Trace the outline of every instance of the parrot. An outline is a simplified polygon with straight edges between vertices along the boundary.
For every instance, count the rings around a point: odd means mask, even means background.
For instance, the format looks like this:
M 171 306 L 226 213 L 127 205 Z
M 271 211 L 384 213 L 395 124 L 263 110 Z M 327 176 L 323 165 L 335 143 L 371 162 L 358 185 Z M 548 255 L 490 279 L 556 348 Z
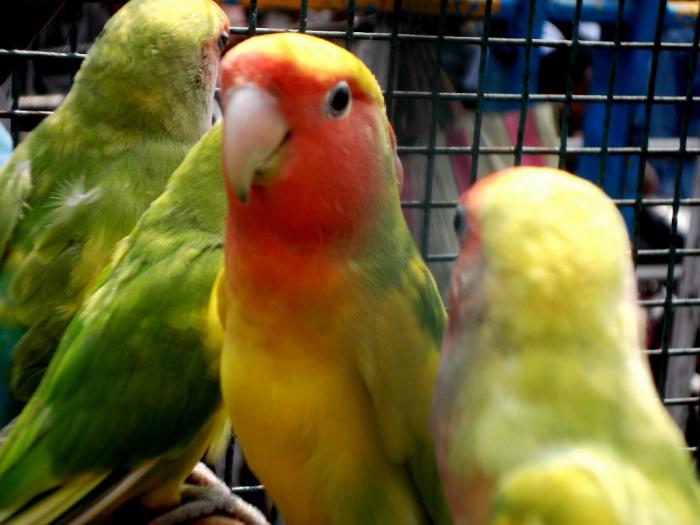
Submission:
M 454 224 L 461 243 L 449 290 L 449 313 L 431 411 L 431 426 L 440 473 L 455 525 L 697 525 L 700 515 L 700 490 L 680 432 L 658 399 L 640 343 L 640 309 L 636 303 L 636 280 L 625 222 L 614 203 L 596 186 L 573 175 L 552 168 L 522 167 L 505 169 L 480 180 L 460 198 Z
M 221 179 L 221 124 L 217 124 L 195 145 L 171 177 L 163 194 L 152 203 L 129 235 L 122 240 L 66 330 L 43 380 L 0 446 L 0 523 L 39 525 L 68 515 L 80 523 L 91 523 L 126 500 L 137 498 L 149 509 L 165 512 L 179 503 L 182 483 L 209 447 L 215 455 L 229 436 L 219 385 L 219 371 L 223 332 L 210 329 L 210 294 L 223 259 L 223 239 L 226 205 Z
M 26 401 L 36 387 L 64 331 L 119 240 L 129 233 L 145 209 L 163 191 L 168 178 L 197 140 L 211 127 L 214 91 L 219 59 L 229 36 L 228 18 L 213 0 L 131 0 L 110 19 L 83 62 L 72 87 L 62 104 L 21 142 L 0 171 L 0 343 L 12 350 L 11 390 L 19 400 Z
M 225 331 L 221 367 L 222 396 L 236 437 L 251 468 L 289 525 L 390 524 L 449 524 L 447 504 L 441 489 L 429 427 L 429 412 L 446 312 L 433 278 L 419 254 L 402 215 L 399 198 L 402 171 L 381 91 L 370 70 L 355 56 L 330 42 L 305 34 L 279 33 L 252 37 L 234 47 L 222 58 L 220 83 L 223 114 L 222 158 L 228 207 L 224 245 L 224 264 L 212 294 L 212 308 Z

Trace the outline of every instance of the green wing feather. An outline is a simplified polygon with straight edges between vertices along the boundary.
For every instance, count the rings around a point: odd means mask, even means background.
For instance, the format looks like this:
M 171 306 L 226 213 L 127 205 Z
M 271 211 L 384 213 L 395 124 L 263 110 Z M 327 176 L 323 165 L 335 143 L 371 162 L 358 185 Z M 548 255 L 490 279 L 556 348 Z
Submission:
M 12 163 L 8 162 L 0 172 L 0 186 L 3 190 L 0 194 L 0 262 L 3 258 L 13 229 L 24 213 L 24 206 L 32 187 L 31 164 L 25 157 L 25 150 L 17 150 L 13 156 Z
M 137 221 L 139 215 L 162 188 L 167 175 L 186 154 L 187 144 L 157 145 L 145 143 L 133 149 L 143 151 L 133 159 L 126 155 L 109 160 L 105 158 L 83 159 L 94 167 L 88 177 L 55 187 L 56 181 L 67 178 L 64 169 L 76 168 L 64 157 L 63 164 L 52 169 L 50 173 L 44 172 L 44 177 L 52 179 L 54 187 L 44 202 L 35 196 L 46 184 L 40 184 L 26 201 L 29 211 L 15 229 L 7 262 L 1 269 L 0 283 L 4 284 L 0 309 L 11 312 L 10 322 L 29 328 L 29 332 L 18 343 L 13 354 L 13 379 L 16 394 L 26 400 L 36 386 L 37 379 L 48 363 L 56 343 L 84 296 L 87 287 L 107 261 L 114 246 Z M 149 182 L 133 184 L 132 179 L 143 178 Z M 87 157 L 75 150 L 74 157 Z M 42 141 L 43 132 L 34 137 Z M 49 150 L 39 155 L 50 155 Z M 32 148 L 33 140 L 27 146 Z
M 156 200 L 120 248 L 118 255 L 99 278 L 103 284 L 87 299 L 70 324 L 43 381 L 0 448 L 0 516 L 17 516 L 16 511 L 32 500 L 26 512 L 37 506 L 49 512 L 51 490 L 64 490 L 71 494 L 56 511 L 61 514 L 109 475 L 133 473 L 155 459 L 168 457 L 168 476 L 184 476 L 191 467 L 192 446 L 202 444 L 202 433 L 212 431 L 221 405 L 218 373 L 220 348 L 208 334 L 208 302 L 211 289 L 222 261 L 225 196 L 216 189 L 220 182 L 220 126 L 216 127 L 198 144 L 174 174 L 166 192 Z M 137 494 L 127 492 L 125 497 L 144 494 L 149 489 L 140 483 Z M 186 457 L 179 469 L 171 465 Z
M 388 234 L 388 239 L 365 267 L 366 272 L 376 282 L 367 288 L 377 290 L 376 310 L 373 314 L 375 325 L 371 331 L 376 339 L 370 347 L 373 351 L 360 356 L 359 368 L 373 403 L 378 427 L 388 454 L 393 461 L 404 464 L 417 492 L 416 500 L 422 502 L 427 513 L 438 524 L 451 523 L 438 474 L 432 440 L 428 433 L 430 404 L 438 364 L 441 341 L 446 319 L 446 312 L 433 278 L 418 252 L 402 218 L 398 217 L 394 222 L 396 230 Z M 392 261 L 391 267 L 384 265 L 382 261 Z M 403 267 L 395 265 L 397 261 L 403 262 Z
M 68 322 L 86 296 L 86 289 L 109 259 L 116 242 L 129 233 L 148 205 L 162 192 L 168 177 L 207 128 L 214 80 L 208 49 L 221 31 L 223 17 L 217 5 L 191 0 L 175 3 L 164 0 L 134 0 L 112 18 L 88 54 L 64 103 L 23 141 L 0 172 L 0 330 L 19 327 L 30 332 L 15 347 L 13 382 L 16 394 L 25 400 L 34 388 Z M 182 16 L 188 16 L 189 24 L 181 24 Z

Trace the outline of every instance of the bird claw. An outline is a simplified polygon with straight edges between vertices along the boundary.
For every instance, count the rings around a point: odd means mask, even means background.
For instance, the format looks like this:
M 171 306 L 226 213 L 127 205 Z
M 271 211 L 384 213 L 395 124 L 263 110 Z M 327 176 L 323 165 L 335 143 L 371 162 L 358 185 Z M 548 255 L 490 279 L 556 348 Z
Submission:
M 182 504 L 176 508 L 152 520 L 148 525 L 212 525 L 216 524 L 241 525 L 270 525 L 260 511 L 231 492 L 229 488 L 206 467 L 200 462 L 190 476 L 182 491 Z
M 186 480 L 186 485 L 191 485 L 199 487 L 205 487 L 217 492 L 225 496 L 231 495 L 230 489 L 225 482 L 218 477 L 205 463 L 199 462 L 195 467 Z M 183 494 L 183 498 L 187 495 Z

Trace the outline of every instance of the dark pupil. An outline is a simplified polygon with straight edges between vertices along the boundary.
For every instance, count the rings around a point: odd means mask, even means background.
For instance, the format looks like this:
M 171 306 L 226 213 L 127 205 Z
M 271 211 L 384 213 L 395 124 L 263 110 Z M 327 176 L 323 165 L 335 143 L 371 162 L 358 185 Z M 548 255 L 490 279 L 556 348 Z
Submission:
M 344 110 L 347 106 L 350 98 L 349 93 L 347 87 L 343 86 L 338 88 L 334 93 L 331 100 L 331 106 L 334 111 L 340 112 Z

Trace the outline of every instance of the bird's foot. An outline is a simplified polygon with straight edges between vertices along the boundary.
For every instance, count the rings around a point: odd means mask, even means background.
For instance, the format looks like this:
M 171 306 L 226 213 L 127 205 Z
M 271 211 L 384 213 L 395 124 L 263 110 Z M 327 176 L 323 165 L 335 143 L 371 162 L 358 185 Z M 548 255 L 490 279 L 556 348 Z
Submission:
M 264 517 L 256 508 L 232 493 L 228 486 L 218 478 L 204 464 L 199 463 L 187 480 L 182 491 L 182 502 L 180 506 L 152 520 L 149 525 L 270 525 Z

